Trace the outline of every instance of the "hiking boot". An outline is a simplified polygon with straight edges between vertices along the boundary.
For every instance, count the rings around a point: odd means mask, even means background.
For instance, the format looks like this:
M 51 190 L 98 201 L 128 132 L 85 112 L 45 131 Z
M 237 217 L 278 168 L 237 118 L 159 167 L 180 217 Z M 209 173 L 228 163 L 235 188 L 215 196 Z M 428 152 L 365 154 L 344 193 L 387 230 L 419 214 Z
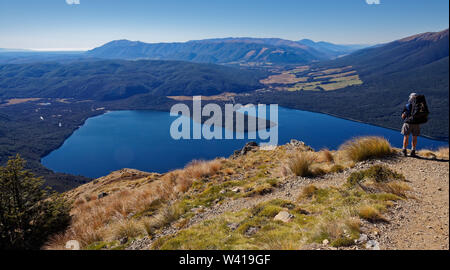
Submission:
M 412 156 L 410 157 L 416 157 L 416 151 L 414 150 L 412 150 L 410 155 Z
M 407 157 L 407 150 L 405 149 L 403 149 L 402 152 L 405 157 Z

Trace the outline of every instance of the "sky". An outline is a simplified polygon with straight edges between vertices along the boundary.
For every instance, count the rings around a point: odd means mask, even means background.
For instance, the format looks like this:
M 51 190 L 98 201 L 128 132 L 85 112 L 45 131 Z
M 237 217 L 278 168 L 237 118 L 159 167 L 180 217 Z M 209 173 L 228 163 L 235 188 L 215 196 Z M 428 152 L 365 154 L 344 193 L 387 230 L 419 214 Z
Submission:
M 94 48 L 110 41 L 120 39 L 138 40 L 151 43 L 162 42 L 181 42 L 200 39 L 224 37 L 273 37 L 294 40 L 306 38 L 318 41 L 326 41 L 341 44 L 373 44 L 384 43 L 418 33 L 448 29 L 449 15 L 449 0 L 443 0 L 212 0 L 0 0 L 0 48 L 14 48 L 48 50 L 82 50 Z

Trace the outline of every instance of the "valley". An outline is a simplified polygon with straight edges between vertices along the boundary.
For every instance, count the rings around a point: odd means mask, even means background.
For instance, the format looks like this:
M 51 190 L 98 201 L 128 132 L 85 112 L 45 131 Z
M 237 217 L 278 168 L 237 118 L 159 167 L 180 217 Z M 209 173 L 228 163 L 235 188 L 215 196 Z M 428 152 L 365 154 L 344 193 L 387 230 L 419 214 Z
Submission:
M 350 86 L 363 84 L 356 70 L 355 70 L 350 66 L 329 69 L 325 68 L 311 68 L 308 66 L 301 66 L 285 71 L 279 71 L 281 74 L 272 75 L 266 79 L 260 81 L 268 87 L 267 88 L 282 91 L 332 91 L 345 88 Z
M 397 130 L 401 128 L 401 120 L 398 116 L 410 92 L 415 91 L 425 94 L 432 112 L 430 121 L 423 128 L 423 135 L 430 138 L 448 141 L 448 45 L 448 30 L 437 33 L 428 33 L 370 48 L 366 48 L 342 57 L 342 50 L 333 56 L 326 54 L 322 47 L 322 56 L 318 57 L 319 47 L 276 39 L 225 39 L 198 41 L 177 45 L 186 48 L 222 45 L 221 49 L 230 47 L 226 53 L 238 53 L 240 49 L 244 57 L 237 61 L 220 60 L 221 65 L 157 60 L 142 60 L 135 50 L 150 53 L 142 48 L 158 46 L 170 48 L 167 44 L 152 45 L 123 41 L 111 43 L 87 53 L 58 54 L 21 52 L 0 54 L 0 124 L 1 144 L 0 163 L 4 164 L 9 156 L 20 153 L 29 161 L 28 167 L 46 178 L 50 185 L 61 191 L 89 180 L 85 178 L 53 173 L 40 164 L 40 159 L 57 148 L 90 117 L 114 110 L 155 110 L 168 111 L 172 105 L 178 102 L 189 103 L 193 95 L 203 95 L 205 100 L 222 105 L 227 102 L 246 104 L 270 104 L 275 102 L 284 107 L 327 114 Z M 276 62 L 261 57 L 270 51 L 265 47 L 283 51 L 296 50 L 316 55 L 315 59 L 290 61 L 286 59 Z M 125 54 L 108 56 L 107 52 L 121 52 Z M 207 57 L 193 62 L 211 62 Z M 124 58 L 113 60 L 107 57 Z M 338 53 L 340 57 L 332 60 Z M 61 114 L 65 121 L 58 118 Z

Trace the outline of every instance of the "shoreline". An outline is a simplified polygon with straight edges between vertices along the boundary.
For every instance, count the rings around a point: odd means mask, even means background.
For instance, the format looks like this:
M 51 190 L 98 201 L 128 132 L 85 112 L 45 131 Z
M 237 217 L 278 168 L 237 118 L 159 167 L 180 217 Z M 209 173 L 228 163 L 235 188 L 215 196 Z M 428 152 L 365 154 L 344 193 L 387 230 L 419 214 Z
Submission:
M 84 119 L 81 125 L 74 129 L 69 135 L 64 138 L 63 142 L 54 149 L 47 151 L 46 154 L 40 157 L 39 162 L 41 165 L 55 173 L 59 173 L 58 172 L 46 166 L 42 162 L 42 160 L 53 152 L 61 148 L 64 144 L 68 138 L 69 138 L 80 128 L 85 124 L 88 119 L 96 117 L 99 117 L 108 113 L 114 112 L 125 111 L 153 111 L 164 112 L 168 113 L 168 111 L 163 109 L 136 109 L 132 110 L 126 109 L 107 109 Z M 301 112 L 305 112 L 316 113 L 345 120 L 350 121 L 361 124 L 397 131 L 392 128 L 387 128 L 379 125 L 375 125 L 361 121 L 337 116 L 329 113 L 317 112 L 305 110 L 301 110 L 290 108 L 291 107 L 279 106 L 288 110 L 293 110 Z M 448 141 L 443 140 L 439 140 L 424 136 L 420 136 L 428 139 L 438 142 L 448 143 Z M 91 179 L 96 179 L 91 177 L 87 177 Z M 61 174 L 65 172 L 60 172 Z M 233 149 L 236 150 L 238 149 Z

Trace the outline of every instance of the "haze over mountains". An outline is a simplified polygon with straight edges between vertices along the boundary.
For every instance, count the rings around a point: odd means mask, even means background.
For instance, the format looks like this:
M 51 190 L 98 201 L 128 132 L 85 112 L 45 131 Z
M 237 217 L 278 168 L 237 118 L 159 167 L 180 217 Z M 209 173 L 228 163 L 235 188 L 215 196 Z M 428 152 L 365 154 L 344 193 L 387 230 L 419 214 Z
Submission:
M 316 43 L 304 40 L 298 42 L 274 38 L 225 38 L 221 39 L 212 39 L 192 41 L 181 43 L 160 43 L 150 44 L 137 41 L 121 40 L 113 41 L 92 50 L 87 53 L 89 56 L 103 58 L 140 59 L 178 60 L 200 62 L 227 64 L 255 62 L 259 62 L 279 64 L 302 63 L 330 59 L 356 50 L 358 46 L 335 45 L 330 43 Z
M 112 41 L 92 50 L 85 52 L 44 52 L 10 49 L 0 49 L 0 64 L 18 64 L 56 61 L 65 63 L 82 60 L 113 59 L 134 60 L 138 59 L 155 60 L 174 60 L 204 63 L 229 64 L 265 63 L 282 64 L 294 64 L 331 59 L 345 55 L 362 48 L 367 47 L 366 45 L 338 45 L 326 42 L 316 42 L 305 39 L 298 41 L 293 41 L 276 38 L 220 38 L 216 39 L 195 40 L 182 43 L 146 43 L 138 41 L 120 40 Z

